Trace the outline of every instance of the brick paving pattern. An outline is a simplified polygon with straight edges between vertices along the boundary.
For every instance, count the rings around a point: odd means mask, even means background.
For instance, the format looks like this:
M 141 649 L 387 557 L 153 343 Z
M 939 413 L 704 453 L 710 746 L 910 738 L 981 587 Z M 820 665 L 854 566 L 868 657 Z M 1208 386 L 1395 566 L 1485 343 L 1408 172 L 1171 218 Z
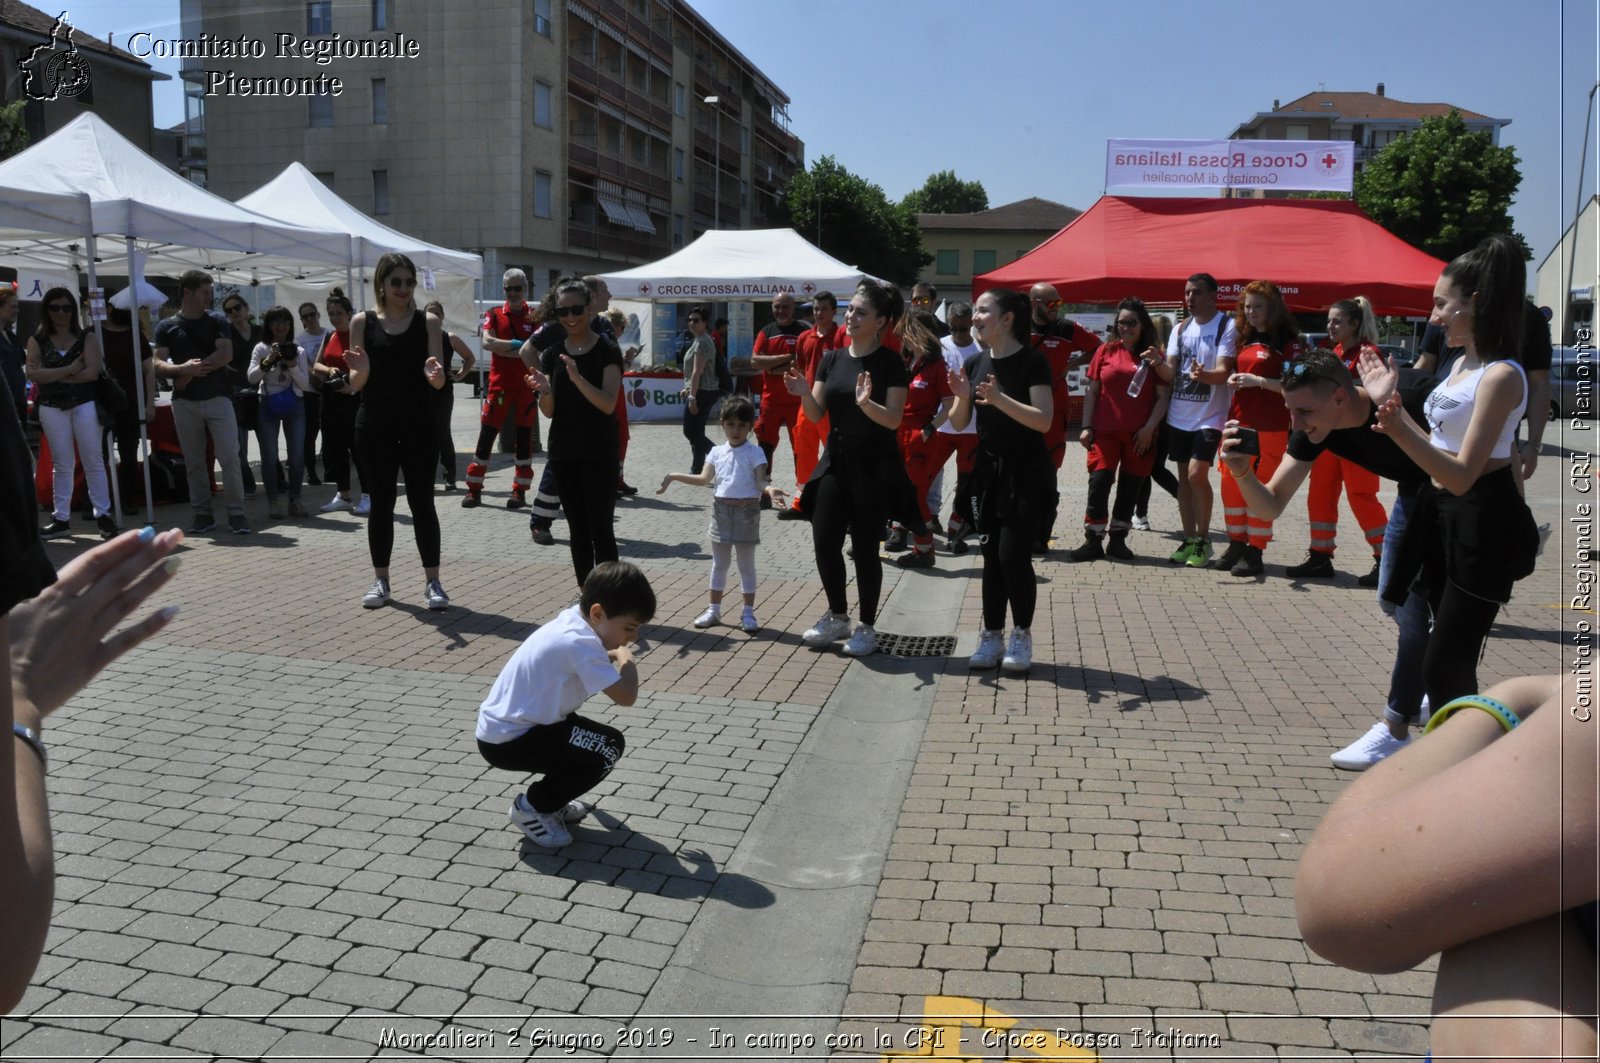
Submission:
M 1102 1057 L 1208 1058 L 1423 1053 L 1433 967 L 1381 978 L 1343 971 L 1309 954 L 1295 930 L 1292 894 L 1297 855 L 1323 811 L 1349 780 L 1326 757 L 1372 723 L 1386 690 L 1394 631 L 1353 579 L 1368 566 L 1347 512 L 1337 581 L 1290 583 L 1277 570 L 1305 553 L 1304 507 L 1290 506 L 1261 582 L 1167 566 L 1176 507 L 1159 496 L 1151 517 L 1163 531 L 1132 536 L 1141 565 L 1042 563 L 1033 673 L 1026 679 L 968 674 L 963 656 L 910 671 L 802 648 L 798 635 L 823 608 L 806 524 L 763 521 L 760 635 L 688 626 L 704 599 L 706 491 L 653 487 L 688 456 L 676 426 L 635 425 L 627 475 L 644 493 L 617 506 L 621 552 L 649 572 L 662 605 L 641 663 L 643 696 L 634 708 L 593 707 L 624 730 L 629 748 L 572 845 L 552 855 L 525 842 L 505 817 L 520 780 L 482 764 L 471 735 L 478 702 L 514 645 L 575 597 L 566 548 L 530 545 L 524 515 L 439 495 L 450 611 L 426 613 L 404 509 L 395 540 L 395 607 L 364 612 L 357 602 L 370 579 L 361 519 L 344 514 L 269 525 L 260 495 L 250 504 L 258 535 L 199 537 L 165 598 L 184 610 L 163 636 L 121 660 L 48 723 L 59 901 L 46 955 L 23 1005 L 0 1034 L 5 1059 L 371 1057 L 472 1058 L 563 1054 L 559 1037 L 599 1039 L 568 1057 L 661 1055 L 614 1042 L 619 1021 L 585 1022 L 572 1016 L 632 1017 L 680 975 L 685 935 L 734 906 L 768 912 L 783 893 L 753 873 L 730 871 L 819 720 L 842 709 L 835 696 L 850 667 L 882 670 L 907 702 L 930 705 L 903 796 L 887 807 L 844 810 L 885 823 L 887 849 L 861 857 L 875 898 L 863 926 L 820 921 L 810 932 L 843 961 L 824 1027 L 857 1058 L 900 1058 L 918 1024 L 953 1040 L 922 1052 L 947 1058 L 1039 1058 L 1049 1046 L 1098 1033 Z M 1538 569 L 1504 611 L 1480 671 L 1484 680 L 1560 667 L 1569 546 L 1559 529 Z M 975 559 L 942 556 L 934 572 L 886 572 L 884 628 L 907 631 L 931 580 L 961 580 L 957 651 L 969 653 L 979 618 Z M 1562 526 L 1563 458 L 1548 452 L 1529 491 L 1539 518 Z M 1085 479 L 1076 453 L 1063 471 L 1058 543 L 1071 547 Z M 1205 1045 L 1130 1047 L 1135 1031 L 1172 1028 Z M 470 403 L 460 403 L 456 439 L 470 440 Z M 533 1048 L 527 1031 L 544 1026 L 556 1042 Z M 429 1048 L 396 1034 L 452 1038 Z M 87 542 L 52 548 L 58 564 Z

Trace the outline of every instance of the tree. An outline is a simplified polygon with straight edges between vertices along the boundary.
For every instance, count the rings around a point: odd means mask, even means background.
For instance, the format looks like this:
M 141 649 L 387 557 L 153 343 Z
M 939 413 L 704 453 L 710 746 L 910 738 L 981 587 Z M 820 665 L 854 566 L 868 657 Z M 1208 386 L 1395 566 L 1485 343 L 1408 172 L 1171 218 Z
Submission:
M 954 171 L 948 170 L 930 175 L 923 187 L 908 194 L 902 201 L 902 205 L 914 214 L 923 213 L 942 214 L 975 212 L 988 209 L 989 204 L 985 189 L 980 181 L 963 181 L 957 178 Z
M 7 158 L 25 149 L 29 142 L 23 111 L 27 101 L 21 98 L 0 107 L 0 159 Z
M 831 255 L 866 272 L 906 285 L 915 281 L 922 267 L 933 259 L 923 247 L 913 213 L 889 201 L 881 187 L 849 172 L 830 155 L 815 160 L 810 169 L 791 176 L 778 209 L 783 221 Z M 837 293 L 846 301 L 849 293 Z
M 1444 116 L 1422 120 L 1420 127 L 1385 146 L 1357 175 L 1354 184 L 1355 200 L 1369 216 L 1408 243 L 1447 261 L 1475 246 L 1484 237 L 1497 232 L 1508 232 L 1521 244 L 1526 258 L 1532 255 L 1525 239 L 1513 230 L 1508 209 L 1520 183 L 1519 159 L 1513 147 L 1494 147 L 1487 133 L 1468 132 L 1460 113 L 1454 110 Z

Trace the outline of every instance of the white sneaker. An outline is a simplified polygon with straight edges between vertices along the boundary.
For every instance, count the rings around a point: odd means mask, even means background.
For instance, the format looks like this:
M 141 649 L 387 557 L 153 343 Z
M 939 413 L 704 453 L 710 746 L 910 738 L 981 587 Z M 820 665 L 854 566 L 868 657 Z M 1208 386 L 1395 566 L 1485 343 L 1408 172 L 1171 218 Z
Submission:
M 802 640 L 805 645 L 815 647 L 825 646 L 833 642 L 845 639 L 850 633 L 850 625 L 848 616 L 829 612 L 824 614 L 814 625 L 802 634 Z
M 555 815 L 559 816 L 563 823 L 569 825 L 580 822 L 588 816 L 594 807 L 578 799 L 571 800 Z M 532 809 L 525 794 L 518 794 L 512 809 L 513 823 L 517 815 L 524 815 Z
M 876 649 L 876 636 L 875 629 L 870 625 L 862 623 L 857 625 L 842 649 L 845 655 L 853 657 L 860 657 L 872 654 Z
M 370 496 L 364 495 L 351 507 L 351 512 L 357 515 L 366 515 L 370 514 L 371 510 Z
M 740 625 L 742 631 L 751 634 L 760 632 L 760 624 L 753 609 L 748 607 L 743 610 Z
M 1359 738 L 1344 748 L 1331 755 L 1331 761 L 1334 767 L 1346 770 L 1362 771 L 1381 761 L 1409 744 L 1409 739 L 1394 739 L 1386 722 L 1380 722 L 1375 724 Z
M 436 611 L 446 609 L 449 605 L 450 601 L 439 580 L 426 580 L 424 598 L 428 609 Z
M 693 621 L 693 627 L 701 629 L 709 628 L 720 622 L 720 607 L 710 606 Z
M 1026 673 L 1031 667 L 1032 649 L 1031 632 L 1021 628 L 1013 628 L 1007 643 L 1006 652 L 999 666 L 1003 671 L 1016 674 Z
M 528 802 L 525 794 L 520 794 L 511 807 L 509 814 L 511 822 L 520 829 L 531 842 L 543 848 L 558 848 L 572 842 L 572 835 L 566 828 L 564 816 L 566 808 L 558 812 L 546 814 L 536 811 Z
M 343 498 L 341 494 L 337 493 L 326 503 L 320 507 L 320 512 L 326 513 L 350 509 L 350 503 Z
M 1133 530 L 1144 531 L 1148 531 L 1152 530 L 1152 526 L 1147 518 L 1142 516 L 1134 516 L 1132 520 L 1132 526 Z
M 997 667 L 1000 661 L 1005 646 L 999 630 L 981 629 L 977 649 L 969 659 L 969 670 L 985 670 Z
M 369 609 L 379 608 L 388 602 L 390 595 L 390 588 L 388 580 L 379 577 L 362 599 L 363 607 Z

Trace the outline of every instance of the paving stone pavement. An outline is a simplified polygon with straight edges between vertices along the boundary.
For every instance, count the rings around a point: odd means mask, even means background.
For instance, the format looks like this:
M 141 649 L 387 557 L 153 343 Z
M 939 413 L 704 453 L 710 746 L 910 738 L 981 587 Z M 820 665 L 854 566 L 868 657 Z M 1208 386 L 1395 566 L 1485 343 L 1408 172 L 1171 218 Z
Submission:
M 269 524 L 260 496 L 249 504 L 257 535 L 194 540 L 167 595 L 183 612 L 160 637 L 118 662 L 48 723 L 59 898 L 47 952 L 21 1009 L 0 1028 L 4 1059 L 643 1058 L 1067 1058 L 1087 1044 L 1103 1058 L 1422 1055 L 1433 966 L 1379 978 L 1333 968 L 1304 949 L 1292 918 L 1295 859 L 1329 801 L 1350 781 L 1326 757 L 1370 725 L 1386 691 L 1394 630 L 1353 578 L 1368 567 L 1347 513 L 1336 581 L 1294 583 L 1280 573 L 1306 549 L 1304 507 L 1291 505 L 1260 582 L 1167 566 L 1176 507 L 1159 496 L 1136 565 L 1041 563 L 1034 667 L 1027 679 L 969 674 L 963 660 L 857 662 L 802 647 L 797 634 L 824 608 L 805 524 L 763 521 L 759 635 L 688 626 L 704 602 L 706 491 L 652 488 L 688 456 L 676 425 L 634 425 L 627 475 L 643 492 L 617 506 L 621 552 L 649 572 L 661 602 L 641 663 L 643 694 L 636 707 L 590 706 L 625 731 L 629 748 L 572 845 L 552 855 L 525 842 L 505 817 L 520 780 L 483 765 L 471 736 L 477 704 L 514 645 L 574 598 L 565 546 L 532 546 L 523 515 L 503 510 L 510 460 L 497 456 L 486 507 L 468 512 L 440 493 L 450 611 L 426 613 L 402 504 L 392 608 L 363 611 L 357 601 L 370 580 L 361 518 L 343 514 Z M 1575 576 L 1569 455 L 1550 447 L 1529 490 L 1537 515 L 1557 528 L 1538 570 L 1503 613 L 1480 670 L 1482 680 L 1562 668 Z M 960 634 L 958 653 L 970 652 L 979 618 L 975 559 L 941 556 L 935 571 L 886 571 L 884 630 Z M 1070 547 L 1086 480 L 1076 452 L 1063 471 L 1058 542 Z M 472 403 L 459 402 L 455 438 L 473 439 Z M 59 564 L 89 544 L 85 536 L 51 549 Z M 307 488 L 314 509 L 332 490 Z

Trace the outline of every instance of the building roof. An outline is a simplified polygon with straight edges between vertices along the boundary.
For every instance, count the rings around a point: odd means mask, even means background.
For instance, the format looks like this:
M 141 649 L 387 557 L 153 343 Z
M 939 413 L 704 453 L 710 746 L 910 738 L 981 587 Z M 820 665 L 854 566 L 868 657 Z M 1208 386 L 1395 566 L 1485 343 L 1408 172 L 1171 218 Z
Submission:
M 1039 197 L 1031 197 L 978 212 L 944 214 L 917 214 L 918 227 L 925 230 L 1007 230 L 1056 231 L 1064 227 L 1083 212 L 1077 209 Z
M 49 42 L 57 21 L 56 16 L 17 0 L 0 0 L 0 28 L 11 27 L 25 31 L 22 35 L 30 38 L 37 36 L 39 43 Z M 71 22 L 69 15 L 68 21 L 72 28 L 72 41 L 82 49 L 144 68 L 153 76 L 165 81 L 169 75 L 156 73 L 148 63 L 129 52 L 108 42 L 95 37 Z
M 1319 91 L 1304 95 L 1267 113 L 1274 115 L 1299 113 L 1333 115 L 1349 119 L 1385 120 L 1417 120 L 1445 115 L 1455 109 L 1468 121 L 1500 121 L 1449 103 L 1410 103 L 1372 92 L 1331 92 Z

